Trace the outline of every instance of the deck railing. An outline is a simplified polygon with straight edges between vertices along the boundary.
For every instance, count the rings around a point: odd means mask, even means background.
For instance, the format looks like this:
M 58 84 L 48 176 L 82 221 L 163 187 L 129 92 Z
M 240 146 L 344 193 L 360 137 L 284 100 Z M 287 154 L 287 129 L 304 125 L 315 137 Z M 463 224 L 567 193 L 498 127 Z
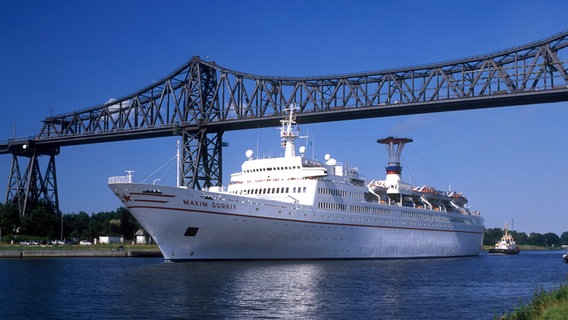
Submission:
M 126 176 L 112 176 L 108 178 L 108 184 L 128 183 L 132 183 L 132 175 L 128 175 Z

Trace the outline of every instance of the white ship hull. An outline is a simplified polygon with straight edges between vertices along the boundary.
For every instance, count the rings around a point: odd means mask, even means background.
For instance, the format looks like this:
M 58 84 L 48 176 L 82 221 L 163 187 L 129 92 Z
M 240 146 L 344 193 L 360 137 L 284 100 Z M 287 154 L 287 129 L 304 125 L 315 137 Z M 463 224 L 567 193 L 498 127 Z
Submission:
M 109 186 L 158 245 L 167 261 L 229 259 L 331 259 L 449 257 L 479 255 L 484 229 L 483 219 L 479 216 L 378 204 L 383 210 L 383 214 L 353 212 L 316 209 L 312 206 L 205 191 L 130 183 L 113 183 Z
M 401 180 L 400 155 L 405 145 L 413 139 L 389 137 L 376 141 L 386 146 L 389 160 L 386 169 L 386 179 L 367 181 L 359 174 L 357 168 L 339 163 L 329 154 L 324 155 L 325 163 L 305 157 L 305 148 L 301 148 L 296 156 L 294 142 L 299 136 L 295 128 L 294 106 L 290 106 L 287 117 L 281 121 L 280 137 L 284 152 L 284 157 L 254 159 L 252 150 L 247 150 L 240 172 L 233 173 L 226 192 L 220 185 L 204 191 L 177 187 L 158 186 L 133 183 L 131 170 L 126 177 L 109 177 L 109 187 L 153 238 L 167 260 L 254 259 L 332 259 L 448 257 L 478 255 L 481 249 L 484 227 L 483 217 L 465 206 L 467 199 L 460 193 L 438 191 L 431 187 L 413 188 Z

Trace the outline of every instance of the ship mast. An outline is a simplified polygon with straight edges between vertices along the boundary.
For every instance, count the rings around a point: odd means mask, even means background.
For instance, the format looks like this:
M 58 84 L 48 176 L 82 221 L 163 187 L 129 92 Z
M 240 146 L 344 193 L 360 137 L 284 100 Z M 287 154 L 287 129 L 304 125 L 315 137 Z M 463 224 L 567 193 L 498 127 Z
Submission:
M 298 135 L 293 125 L 296 124 L 294 112 L 296 108 L 292 103 L 289 107 L 284 109 L 284 111 L 289 113 L 288 117 L 280 121 L 282 125 L 280 132 L 282 145 L 285 149 L 285 154 L 283 155 L 287 158 L 291 157 L 295 157 L 295 151 L 294 142 L 297 137 L 298 139 Z
M 182 186 L 181 173 L 183 169 L 182 170 L 181 164 L 180 147 L 180 143 L 178 139 L 176 142 L 176 185 L 178 188 Z

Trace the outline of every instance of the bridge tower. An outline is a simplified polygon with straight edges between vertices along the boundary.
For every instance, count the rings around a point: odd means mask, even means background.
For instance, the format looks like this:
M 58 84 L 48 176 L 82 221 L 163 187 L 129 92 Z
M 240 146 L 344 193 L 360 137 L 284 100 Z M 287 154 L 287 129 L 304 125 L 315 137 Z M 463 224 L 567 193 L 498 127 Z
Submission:
M 218 132 L 208 133 L 205 128 L 196 133 L 184 130 L 183 129 L 181 134 L 183 143 L 181 173 L 179 185 L 194 189 L 199 189 L 222 185 L 222 148 L 225 144 L 221 141 L 223 132 Z
M 217 82 L 217 72 L 215 68 L 198 62 L 198 57 L 193 57 L 191 66 L 188 71 L 186 104 L 183 109 L 185 113 L 180 117 L 186 125 L 174 130 L 182 137 L 183 146 L 182 153 L 182 165 L 179 185 L 194 189 L 199 189 L 222 185 L 222 150 L 223 144 L 222 139 L 223 129 L 212 129 L 205 125 L 220 119 L 221 112 L 216 94 Z M 198 129 L 195 131 L 196 123 Z
M 33 140 L 11 140 L 8 145 L 8 149 L 12 154 L 12 163 L 5 203 L 13 203 L 17 206 L 20 218 L 21 219 L 28 215 L 31 210 L 40 204 L 45 205 L 50 208 L 53 214 L 59 215 L 59 202 L 57 188 L 55 162 L 55 156 L 59 154 L 59 147 L 40 147 L 35 145 Z M 49 159 L 42 175 L 40 164 L 40 156 L 48 156 Z M 20 169 L 21 159 L 28 159 L 27 165 L 23 175 Z

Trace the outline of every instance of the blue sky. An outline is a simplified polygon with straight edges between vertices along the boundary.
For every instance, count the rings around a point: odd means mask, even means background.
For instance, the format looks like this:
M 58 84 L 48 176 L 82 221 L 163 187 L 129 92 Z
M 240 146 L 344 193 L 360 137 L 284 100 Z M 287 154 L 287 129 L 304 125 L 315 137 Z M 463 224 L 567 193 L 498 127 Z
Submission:
M 138 90 L 165 76 L 197 54 L 230 69 L 261 75 L 280 76 L 317 76 L 397 68 L 451 60 L 493 52 L 542 39 L 567 29 L 568 2 L 558 1 L 400 1 L 24 1 L 0 2 L 0 92 L 3 99 L 0 109 L 0 140 L 37 134 L 45 117 L 87 108 Z M 565 185 L 568 180 L 568 146 L 563 128 L 568 117 L 568 103 L 549 104 L 417 115 L 304 125 L 302 130 L 313 138 L 315 157 L 321 160 L 329 152 L 339 161 L 355 166 L 368 178 L 383 178 L 387 159 L 383 146 L 376 144 L 375 139 L 389 135 L 405 135 L 414 139 L 403 155 L 404 176 L 409 182 L 465 192 L 473 208 L 482 212 L 488 228 L 501 227 L 506 221 L 518 231 L 560 234 L 568 229 Z M 56 160 L 60 205 L 64 213 L 84 211 L 88 213 L 113 210 L 122 205 L 106 187 L 107 176 L 122 175 L 126 169 L 136 170 L 136 179 L 172 181 L 175 174 L 148 177 L 175 155 L 175 138 L 159 139 L 64 147 Z M 274 156 L 281 154 L 277 129 L 268 129 L 226 132 L 223 139 L 231 144 L 224 152 L 224 183 L 229 181 L 230 173 L 239 170 L 247 149 L 259 150 L 259 155 Z M 0 156 L 0 187 L 8 186 L 11 155 Z M 6 190 L 0 188 L 0 201 L 4 200 Z

